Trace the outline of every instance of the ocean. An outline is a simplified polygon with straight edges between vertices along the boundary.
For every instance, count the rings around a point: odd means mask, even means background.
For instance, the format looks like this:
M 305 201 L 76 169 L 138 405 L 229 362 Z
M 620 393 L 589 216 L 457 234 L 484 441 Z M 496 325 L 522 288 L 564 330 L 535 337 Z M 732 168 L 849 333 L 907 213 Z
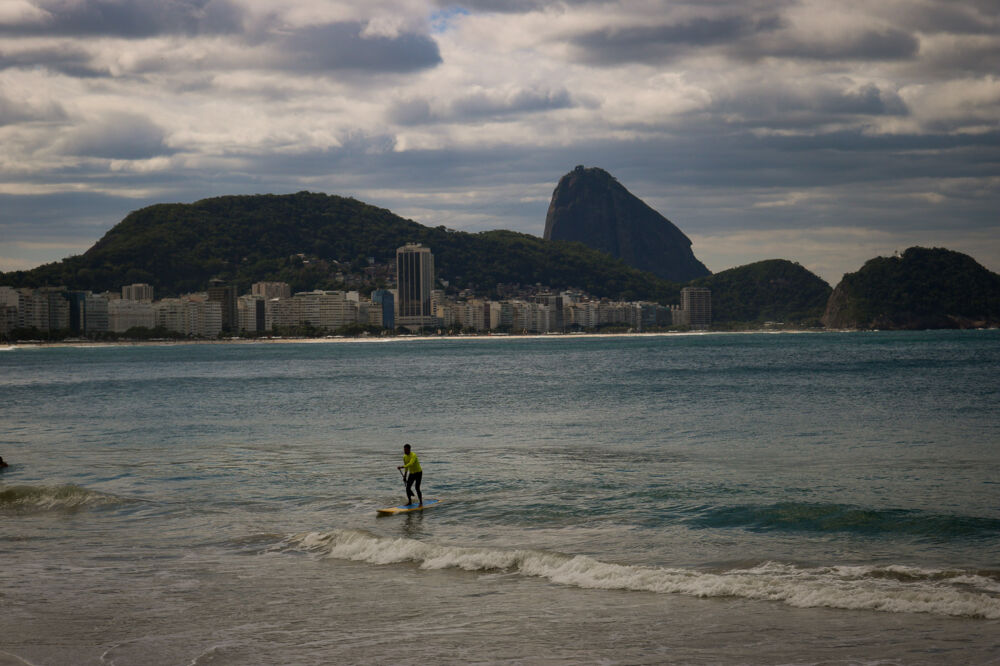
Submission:
M 951 664 L 1000 664 L 1000 330 L 981 331 L 498 337 L 345 342 L 15 347 L 0 350 L 0 454 L 11 465 L 0 472 L 0 664 Z M 419 513 L 379 517 L 375 510 L 406 500 L 399 466 L 404 443 L 411 444 L 424 469 L 423 493 L 442 502 Z

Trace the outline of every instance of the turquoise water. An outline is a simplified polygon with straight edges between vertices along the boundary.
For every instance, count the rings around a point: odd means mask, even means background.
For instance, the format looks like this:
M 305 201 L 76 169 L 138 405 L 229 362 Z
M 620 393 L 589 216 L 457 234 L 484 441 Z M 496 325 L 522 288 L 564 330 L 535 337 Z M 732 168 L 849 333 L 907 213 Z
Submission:
M 186 345 L 10 349 L 0 353 L 0 453 L 12 466 L 0 474 L 0 650 L 38 664 L 135 663 L 860 663 L 988 663 L 1000 655 L 1000 331 L 506 338 L 342 343 Z M 423 494 L 443 501 L 422 513 L 378 518 L 374 510 L 405 500 L 398 466 L 403 443 L 411 443 L 425 468 Z

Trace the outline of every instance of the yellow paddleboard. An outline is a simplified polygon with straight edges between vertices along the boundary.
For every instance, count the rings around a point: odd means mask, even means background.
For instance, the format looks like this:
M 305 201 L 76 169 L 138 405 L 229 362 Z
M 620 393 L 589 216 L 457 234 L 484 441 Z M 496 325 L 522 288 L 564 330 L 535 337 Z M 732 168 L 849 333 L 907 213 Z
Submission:
M 377 510 L 377 514 L 388 515 L 424 510 L 423 509 L 435 506 L 441 501 L 437 499 L 425 499 L 422 505 L 415 503 L 380 509 Z

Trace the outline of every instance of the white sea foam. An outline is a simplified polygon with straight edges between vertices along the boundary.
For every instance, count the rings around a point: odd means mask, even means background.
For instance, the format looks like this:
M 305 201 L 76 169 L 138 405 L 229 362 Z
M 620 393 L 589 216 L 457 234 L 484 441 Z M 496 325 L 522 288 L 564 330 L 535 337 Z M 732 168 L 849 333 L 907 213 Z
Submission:
M 587 588 L 640 591 L 704 597 L 733 597 L 781 602 L 796 607 L 822 607 L 902 613 L 921 613 L 1000 620 L 1000 592 L 997 579 L 972 572 L 934 570 L 900 566 L 869 566 L 804 568 L 769 561 L 753 567 L 719 572 L 613 564 L 588 557 L 541 551 L 491 549 L 438 545 L 404 538 L 389 539 L 355 529 L 296 534 L 286 539 L 278 549 L 304 550 L 321 557 L 353 560 L 382 565 L 412 561 L 425 569 L 456 568 L 471 571 L 505 571 L 543 578 L 558 584 Z

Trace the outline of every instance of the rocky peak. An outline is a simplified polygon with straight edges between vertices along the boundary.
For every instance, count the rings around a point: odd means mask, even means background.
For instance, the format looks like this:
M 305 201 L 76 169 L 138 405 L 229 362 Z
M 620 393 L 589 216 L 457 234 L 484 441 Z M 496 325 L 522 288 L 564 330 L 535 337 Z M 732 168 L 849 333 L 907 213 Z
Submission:
M 693 254 L 690 240 L 670 221 L 632 194 L 604 169 L 579 165 L 561 178 L 554 191 L 547 215 L 544 239 L 576 241 L 619 258 L 629 265 L 675 282 L 686 282 L 711 273 Z

